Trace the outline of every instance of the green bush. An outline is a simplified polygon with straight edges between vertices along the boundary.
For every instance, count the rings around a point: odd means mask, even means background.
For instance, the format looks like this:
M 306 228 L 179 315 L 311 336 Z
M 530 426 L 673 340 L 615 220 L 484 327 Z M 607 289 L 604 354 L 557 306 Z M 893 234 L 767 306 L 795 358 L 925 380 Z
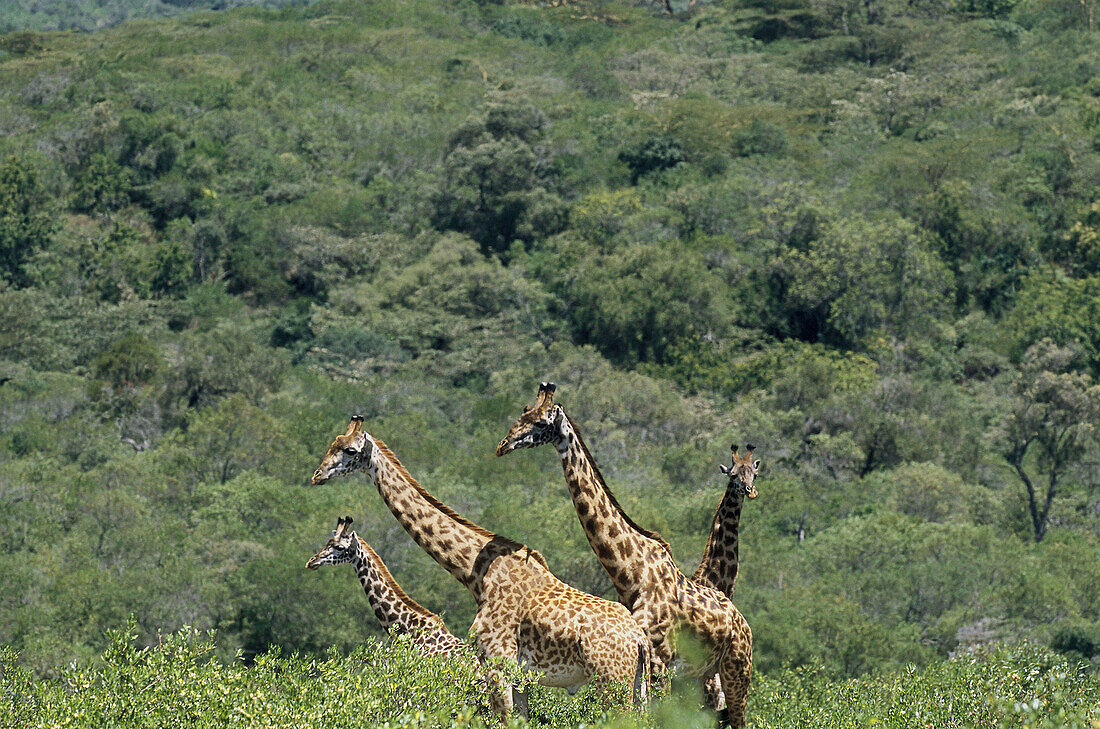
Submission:
M 100 662 L 71 666 L 56 680 L 36 680 L 18 664 L 15 652 L 0 648 L 0 703 L 8 726 L 36 727 L 159 726 L 201 727 L 216 725 L 325 727 L 356 726 L 419 728 L 500 725 L 486 714 L 480 681 L 471 669 L 470 653 L 457 658 L 421 656 L 404 636 L 385 644 L 371 642 L 345 656 L 331 650 L 323 659 L 283 655 L 277 650 L 257 655 L 249 666 L 238 656 L 228 664 L 215 659 L 213 635 L 187 630 L 161 637 L 156 646 L 138 647 L 132 629 L 113 631 Z M 920 670 L 911 665 L 899 671 L 868 678 L 835 682 L 813 669 L 796 669 L 755 676 L 749 701 L 748 726 L 757 729 L 776 727 L 907 729 L 912 726 L 1059 727 L 1090 729 L 1100 722 L 1100 679 L 1057 657 L 1027 644 L 966 653 Z M 531 725 L 550 727 L 705 727 L 712 721 L 698 709 L 695 683 L 676 678 L 669 698 L 657 697 L 644 720 L 598 708 L 602 700 L 587 687 L 575 698 L 557 690 L 529 687 Z M 527 723 L 515 719 L 508 726 L 523 726 Z
M 1100 722 L 1095 695 L 1100 685 L 1096 676 L 1032 645 L 1021 645 L 963 654 L 920 670 L 913 666 L 880 677 L 831 683 L 815 670 L 798 670 L 757 678 L 752 696 L 753 708 L 749 726 L 765 729 L 796 726 L 814 729 L 878 726 L 890 729 L 917 726 L 949 727 L 954 726 L 1007 728 L 1020 726 L 1089 728 Z
M 45 209 L 46 190 L 33 166 L 22 158 L 11 156 L 0 167 L 0 277 L 17 285 L 25 283 L 23 264 L 35 251 L 48 245 L 57 225 Z
M 685 161 L 685 155 L 679 143 L 675 138 L 665 135 L 659 135 L 645 140 L 634 146 L 619 152 L 618 159 L 627 165 L 631 172 L 631 184 L 637 184 L 640 177 L 651 173 L 658 172 L 676 167 Z
M 6 649 L 2 655 L 2 676 L 6 721 L 21 727 L 48 727 L 66 723 L 76 727 L 115 726 L 194 726 L 227 725 L 324 727 L 339 726 L 444 727 L 468 725 L 476 708 L 477 688 L 468 660 L 423 657 L 404 639 L 385 645 L 369 643 L 347 657 L 331 652 L 324 660 L 281 655 L 278 651 L 257 656 L 250 667 L 239 659 L 227 665 L 213 659 L 213 636 L 187 630 L 166 637 L 154 648 L 138 647 L 133 632 L 114 631 L 100 666 L 72 668 L 57 682 L 35 682 L 14 663 L 15 656 Z

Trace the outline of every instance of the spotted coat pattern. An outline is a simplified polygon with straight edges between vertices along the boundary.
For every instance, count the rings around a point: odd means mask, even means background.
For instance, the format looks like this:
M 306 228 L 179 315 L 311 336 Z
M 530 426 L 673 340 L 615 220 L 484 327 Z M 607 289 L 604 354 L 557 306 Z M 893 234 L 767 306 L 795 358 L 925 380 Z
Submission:
M 416 481 L 384 443 L 362 430 L 362 418 L 355 416 L 345 434 L 336 438 L 314 475 L 313 484 L 321 484 L 333 477 L 362 469 L 372 479 L 387 506 L 414 541 L 470 591 L 478 607 L 471 629 L 481 659 L 512 658 L 529 670 L 541 671 L 541 684 L 568 688 L 571 692 L 590 679 L 601 684 L 613 681 L 633 685 L 636 705 L 646 701 L 652 658 L 648 638 L 622 605 L 581 592 L 553 576 L 540 552 L 474 525 L 437 500 Z M 490 673 L 490 699 L 500 715 L 507 716 L 518 698 L 517 711 L 525 713 L 525 697 L 505 688 L 499 673 Z
M 439 655 L 460 652 L 465 644 L 448 630 L 442 618 L 422 606 L 406 594 L 394 578 L 378 554 L 354 531 L 350 530 L 351 516 L 339 519 L 330 539 L 306 564 L 307 569 L 316 569 L 322 565 L 349 563 L 353 565 L 371 606 L 379 622 L 384 629 L 410 634 L 419 651 L 426 655 Z
M 743 726 L 747 692 L 751 678 L 752 634 L 747 622 L 726 596 L 714 588 L 691 581 L 677 567 L 667 543 L 658 534 L 640 527 L 628 516 L 611 493 L 570 417 L 552 400 L 556 388 L 552 383 L 542 383 L 535 406 L 527 407 L 496 448 L 498 457 L 518 448 L 529 448 L 551 443 L 559 455 L 576 512 L 590 544 L 619 594 L 620 602 L 628 608 L 649 636 L 653 649 L 655 671 L 671 667 L 675 658 L 674 635 L 686 629 L 702 641 L 709 651 L 706 665 L 693 667 L 702 677 L 715 669 L 727 700 L 728 720 L 733 726 Z

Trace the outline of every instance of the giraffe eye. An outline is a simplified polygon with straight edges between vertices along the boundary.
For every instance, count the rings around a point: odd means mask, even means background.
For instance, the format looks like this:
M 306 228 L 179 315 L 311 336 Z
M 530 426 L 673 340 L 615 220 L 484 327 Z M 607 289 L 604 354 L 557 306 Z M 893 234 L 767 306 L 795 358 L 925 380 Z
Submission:
M 351 447 L 348 447 L 343 449 L 344 453 L 350 455 L 356 455 L 357 453 L 356 449 Z

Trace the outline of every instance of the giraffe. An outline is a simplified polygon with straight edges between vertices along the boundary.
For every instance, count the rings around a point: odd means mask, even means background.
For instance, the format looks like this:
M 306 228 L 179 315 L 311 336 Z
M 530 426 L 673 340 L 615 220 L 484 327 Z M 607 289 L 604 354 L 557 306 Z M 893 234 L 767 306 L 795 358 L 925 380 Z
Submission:
M 655 671 L 670 668 L 675 655 L 673 634 L 685 628 L 700 638 L 709 651 L 708 664 L 701 669 L 700 676 L 716 669 L 728 703 L 722 718 L 737 727 L 744 726 L 744 712 L 751 675 L 752 634 L 747 622 L 726 597 L 714 588 L 691 581 L 678 569 L 668 544 L 659 535 L 636 524 L 620 506 L 606 484 L 573 421 L 553 398 L 556 387 L 553 383 L 541 383 L 535 406 L 527 406 L 495 450 L 499 457 L 516 449 L 552 444 L 558 452 L 574 506 L 591 547 L 609 575 L 623 605 L 628 608 L 651 639 Z
M 706 546 L 698 568 L 692 576 L 693 582 L 715 588 L 731 600 L 739 566 L 738 544 L 740 515 L 745 497 L 754 498 L 758 495 L 754 483 L 761 461 L 753 459 L 754 446 L 748 444 L 745 457 L 738 456 L 738 445 L 731 445 L 732 466 L 719 465 L 720 471 L 729 478 L 726 490 L 716 512 Z M 711 671 L 703 680 L 705 698 L 708 705 L 720 711 L 725 707 L 725 700 L 717 673 Z
M 512 659 L 527 669 L 543 672 L 539 684 L 567 688 L 572 693 L 590 679 L 599 685 L 614 681 L 632 685 L 635 705 L 646 702 L 652 657 L 648 638 L 622 605 L 581 592 L 553 576 L 541 554 L 527 546 L 495 534 L 463 518 L 424 489 L 383 442 L 363 430 L 363 417 L 354 415 L 345 434 L 336 437 L 313 476 L 312 483 L 319 486 L 334 477 L 360 470 L 367 472 L 390 511 L 421 548 L 471 592 L 478 609 L 471 628 L 481 660 Z M 526 695 L 506 685 L 499 671 L 490 671 L 490 702 L 503 719 L 514 709 L 526 714 Z
M 700 563 L 692 578 L 695 582 L 713 587 L 731 599 L 739 568 L 738 543 L 740 518 L 744 499 L 756 498 L 755 478 L 759 472 L 760 460 L 753 460 L 754 445 L 747 445 L 745 457 L 738 456 L 738 445 L 731 445 L 732 466 L 719 465 L 721 472 L 729 478 L 728 485 L 716 511 L 709 537 Z
M 354 531 L 349 530 L 354 519 L 348 516 L 339 519 L 330 539 L 305 565 L 307 569 L 315 570 L 322 565 L 352 563 L 378 621 L 385 630 L 395 629 L 402 633 L 410 633 L 419 651 L 426 655 L 450 654 L 460 652 L 464 646 L 463 641 L 450 633 L 441 617 L 422 606 L 406 594 L 394 578 L 378 554 Z

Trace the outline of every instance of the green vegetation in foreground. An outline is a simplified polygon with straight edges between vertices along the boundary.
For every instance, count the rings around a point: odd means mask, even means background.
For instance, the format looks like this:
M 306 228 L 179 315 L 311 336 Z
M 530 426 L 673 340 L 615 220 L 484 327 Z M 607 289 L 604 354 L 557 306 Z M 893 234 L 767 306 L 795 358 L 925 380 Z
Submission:
M 325 729 L 332 727 L 461 727 L 486 725 L 477 709 L 480 690 L 467 660 L 422 657 L 406 639 L 383 644 L 372 641 L 346 656 L 331 650 L 324 659 L 261 653 L 251 666 L 212 660 L 214 641 L 198 632 L 182 631 L 147 649 L 135 646 L 135 635 L 117 630 L 97 667 L 71 667 L 56 679 L 36 680 L 19 666 L 10 650 L 0 651 L 0 702 L 4 725 L 29 729 L 50 727 L 231 726 Z M 872 726 L 887 729 L 979 727 L 1014 729 L 1096 729 L 1100 724 L 1100 678 L 1080 665 L 1033 645 L 997 647 L 891 673 L 838 682 L 804 668 L 756 677 L 752 695 L 753 713 L 749 728 L 843 729 Z M 656 700 L 643 720 L 618 710 L 601 711 L 599 698 L 587 686 L 576 696 L 531 686 L 530 726 L 544 727 L 669 727 L 699 729 L 712 726 L 712 720 L 693 706 L 694 685 L 676 680 L 672 696 Z M 521 720 L 513 719 L 509 726 L 525 726 Z

